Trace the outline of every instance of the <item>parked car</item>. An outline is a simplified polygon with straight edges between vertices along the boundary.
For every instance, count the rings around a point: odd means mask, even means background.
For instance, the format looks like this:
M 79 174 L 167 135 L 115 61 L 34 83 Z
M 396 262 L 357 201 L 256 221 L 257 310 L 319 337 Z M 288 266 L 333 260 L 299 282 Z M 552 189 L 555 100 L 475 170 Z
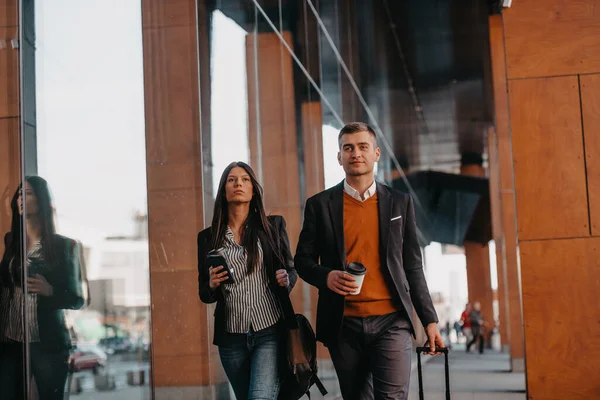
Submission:
M 106 365 L 107 360 L 107 356 L 105 352 L 97 346 L 93 345 L 78 345 L 72 349 L 69 362 L 74 372 L 88 370 L 92 370 L 94 374 L 98 374 Z
M 118 336 L 108 337 L 100 339 L 99 346 L 108 354 L 115 354 L 128 352 L 134 349 L 133 345 L 128 337 Z

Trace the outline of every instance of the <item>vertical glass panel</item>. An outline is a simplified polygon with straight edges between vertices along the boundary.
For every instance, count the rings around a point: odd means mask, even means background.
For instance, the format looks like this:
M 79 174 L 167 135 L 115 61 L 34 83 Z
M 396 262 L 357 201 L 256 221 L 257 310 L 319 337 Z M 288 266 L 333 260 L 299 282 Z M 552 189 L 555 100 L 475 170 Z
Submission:
M 249 162 L 248 131 L 248 100 L 246 63 L 247 57 L 246 30 L 233 19 L 217 9 L 212 14 L 211 92 L 212 90 L 211 117 L 213 181 L 213 192 L 216 194 L 221 173 L 229 163 L 235 160 Z
M 328 125 L 324 125 L 322 128 L 322 133 L 323 141 L 322 139 L 323 151 L 323 165 L 325 174 L 324 176 L 325 188 L 330 188 L 340 183 L 345 177 L 344 170 L 340 167 L 336 156 L 339 150 L 338 135 L 340 130 Z
M 213 196 L 204 199 L 205 227 L 211 224 L 212 205 L 217 194 L 218 182 L 226 165 L 233 161 L 249 161 L 264 189 L 264 203 L 267 214 L 282 215 L 286 220 L 292 253 L 294 254 L 301 228 L 305 199 L 326 188 L 326 184 L 339 183 L 343 177 L 343 172 L 337 162 L 337 133 L 343 122 L 339 110 L 332 105 L 341 98 L 331 93 L 331 98 L 325 97 L 321 81 L 319 20 L 309 6 L 303 2 L 256 0 L 247 5 L 244 1 L 218 1 L 212 14 L 211 45 L 211 97 L 210 110 L 202 109 L 202 115 L 211 115 L 210 148 L 211 172 L 204 171 L 212 180 Z M 305 315 L 315 324 L 317 291 L 300 279 L 290 294 L 295 311 Z M 319 374 L 332 396 L 339 395 L 337 379 L 326 349 L 319 346 Z M 225 377 L 221 372 L 221 361 L 217 358 L 210 362 L 214 372 L 213 383 L 216 387 Z M 330 115 L 333 126 L 323 127 L 324 115 Z M 321 398 L 317 390 L 313 388 L 312 397 Z
M 88 1 L 61 0 L 56 2 L 26 1 L 22 9 L 31 13 L 25 20 L 24 37 L 35 50 L 30 57 L 23 56 L 24 87 L 33 89 L 32 101 L 25 102 L 24 155 L 27 176 L 24 181 L 25 255 L 23 265 L 27 278 L 27 293 L 22 300 L 27 313 L 23 341 L 29 345 L 29 382 L 32 395 L 40 399 L 62 399 L 66 391 L 83 399 L 97 398 L 97 392 L 108 392 L 112 398 L 145 399 L 150 398 L 150 302 L 144 114 L 141 23 L 141 4 L 139 0 L 117 1 L 94 0 Z

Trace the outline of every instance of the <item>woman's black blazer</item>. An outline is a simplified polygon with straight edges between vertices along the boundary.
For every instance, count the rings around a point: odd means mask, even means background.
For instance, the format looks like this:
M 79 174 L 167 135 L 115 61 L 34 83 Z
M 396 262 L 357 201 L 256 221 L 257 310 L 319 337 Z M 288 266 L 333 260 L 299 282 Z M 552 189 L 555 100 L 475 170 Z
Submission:
M 75 240 L 59 235 L 53 235 L 52 243 L 56 260 L 52 263 L 46 261 L 41 265 L 36 265 L 32 273 L 42 275 L 53 288 L 53 296 L 37 296 L 37 305 L 38 327 L 41 345 L 49 351 L 58 351 L 67 350 L 72 347 L 71 338 L 65 322 L 64 309 L 80 309 L 84 303 L 82 283 L 79 245 Z M 10 245 L 12 235 L 10 233 L 5 236 L 5 246 Z
M 275 239 L 280 249 L 284 263 L 277 257 L 274 249 L 270 246 L 265 234 L 261 233 L 259 237 L 263 251 L 263 261 L 266 268 L 270 286 L 280 305 L 284 316 L 293 314 L 289 293 L 295 284 L 298 276 L 294 268 L 285 221 L 282 216 L 269 216 L 268 220 Z M 198 274 L 200 299 L 205 303 L 217 303 L 214 315 L 215 318 L 213 344 L 218 345 L 222 344 L 225 331 L 225 308 L 224 299 L 221 290 L 212 290 L 209 286 L 209 266 L 207 262 L 207 255 L 210 250 L 211 229 L 210 227 L 198 233 Z M 275 272 L 280 269 L 286 269 L 289 276 L 289 287 L 284 288 L 276 284 Z

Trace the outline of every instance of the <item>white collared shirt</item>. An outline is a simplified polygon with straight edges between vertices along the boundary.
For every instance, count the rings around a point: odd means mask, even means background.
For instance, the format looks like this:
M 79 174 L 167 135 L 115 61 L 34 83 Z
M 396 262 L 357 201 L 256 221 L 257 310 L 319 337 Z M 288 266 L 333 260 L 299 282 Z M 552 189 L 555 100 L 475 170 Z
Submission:
M 365 197 L 361 197 L 360 193 L 355 189 L 348 184 L 346 180 L 344 180 L 344 191 L 352 197 L 361 202 L 365 201 L 376 193 L 376 184 L 375 180 L 374 180 L 372 185 L 365 191 L 364 196 Z

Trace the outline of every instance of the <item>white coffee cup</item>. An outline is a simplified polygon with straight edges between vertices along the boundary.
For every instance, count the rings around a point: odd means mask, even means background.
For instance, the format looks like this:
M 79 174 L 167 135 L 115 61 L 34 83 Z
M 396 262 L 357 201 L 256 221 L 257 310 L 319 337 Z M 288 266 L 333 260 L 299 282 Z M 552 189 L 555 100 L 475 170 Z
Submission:
M 366 267 L 362 263 L 356 262 L 350 262 L 346 267 L 346 272 L 355 278 L 355 282 L 358 286 L 358 288 L 352 292 L 349 293 L 352 295 L 356 295 L 360 293 L 363 281 L 367 271 Z

